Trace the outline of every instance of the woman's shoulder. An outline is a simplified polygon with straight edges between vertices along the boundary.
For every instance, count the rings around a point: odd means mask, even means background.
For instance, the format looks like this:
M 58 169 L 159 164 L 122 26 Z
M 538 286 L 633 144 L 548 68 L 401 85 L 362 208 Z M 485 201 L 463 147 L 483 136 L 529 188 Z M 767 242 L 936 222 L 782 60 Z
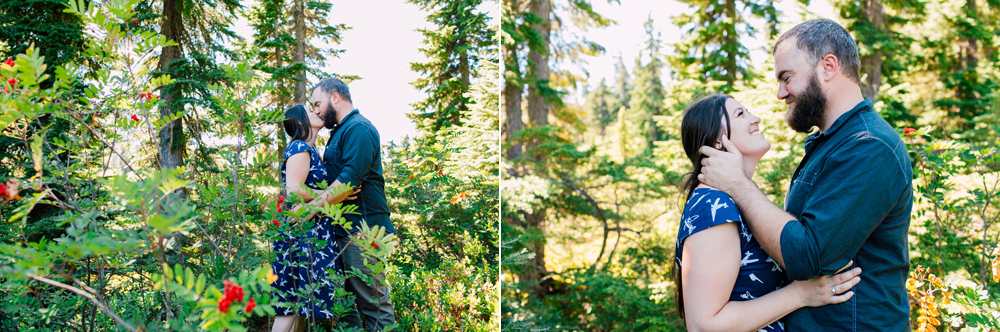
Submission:
M 734 222 L 742 222 L 737 206 L 730 196 L 724 192 L 713 188 L 696 188 L 686 204 L 682 217 L 682 221 L 678 235 L 683 238 L 697 232 L 717 225 Z
M 685 211 L 692 210 L 701 210 L 709 208 L 731 207 L 735 209 L 736 205 L 735 201 L 726 193 L 720 190 L 706 186 L 697 188 L 693 191 L 685 206 Z
M 285 157 L 286 159 L 296 154 L 303 152 L 312 152 L 312 150 L 306 142 L 299 140 L 295 140 L 290 142 L 289 142 L 285 150 Z

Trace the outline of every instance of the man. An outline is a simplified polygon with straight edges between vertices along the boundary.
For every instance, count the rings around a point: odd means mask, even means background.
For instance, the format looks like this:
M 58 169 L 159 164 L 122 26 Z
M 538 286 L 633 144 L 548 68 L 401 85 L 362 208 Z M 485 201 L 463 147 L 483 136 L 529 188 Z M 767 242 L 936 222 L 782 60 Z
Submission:
M 346 183 L 359 188 L 355 200 L 350 202 L 358 206 L 357 214 L 344 214 L 345 219 L 353 223 L 353 229 L 346 230 L 341 227 L 336 228 L 337 243 L 343 252 L 341 256 L 345 271 L 355 268 L 377 281 L 374 288 L 355 276 L 345 280 L 345 289 L 356 296 L 355 306 L 345 319 L 349 327 L 363 327 L 362 318 L 370 330 L 379 331 L 395 322 L 393 306 L 390 301 L 390 291 L 383 273 L 375 275 L 364 264 L 364 260 L 358 247 L 349 244 L 352 236 L 356 236 L 362 219 L 371 227 L 378 225 L 385 228 L 387 232 L 395 233 L 385 195 L 379 133 L 372 123 L 354 108 L 348 87 L 338 78 L 328 78 L 321 81 L 311 92 L 310 105 L 324 121 L 324 126 L 333 131 L 324 153 L 324 163 L 330 173 L 337 177 L 333 185 Z
M 788 331 L 909 331 L 909 306 L 905 286 L 909 268 L 907 237 L 912 203 L 911 166 L 905 145 L 893 128 L 874 111 L 870 100 L 864 98 L 860 90 L 860 63 L 855 41 L 844 28 L 830 20 L 818 19 L 801 23 L 782 35 L 774 45 L 775 71 L 779 84 L 778 97 L 788 105 L 786 122 L 794 131 L 807 132 L 814 126 L 820 128 L 805 140 L 805 154 L 793 176 L 786 199 L 785 211 L 776 206 L 744 175 L 741 154 L 727 138 L 722 139 L 725 151 L 705 146 L 700 151 L 707 156 L 699 180 L 731 195 L 742 211 L 756 238 L 777 263 L 785 268 L 789 280 L 803 280 L 820 275 L 831 275 L 852 260 L 864 271 L 851 299 L 841 304 L 801 309 L 784 317 Z

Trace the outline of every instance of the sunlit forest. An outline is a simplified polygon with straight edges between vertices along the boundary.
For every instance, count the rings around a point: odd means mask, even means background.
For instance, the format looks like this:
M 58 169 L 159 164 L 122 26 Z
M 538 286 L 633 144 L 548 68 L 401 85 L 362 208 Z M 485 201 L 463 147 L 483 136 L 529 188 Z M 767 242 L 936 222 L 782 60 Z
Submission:
M 762 119 L 761 127 L 772 147 L 758 164 L 753 181 L 780 208 L 792 175 L 804 153 L 805 133 L 796 133 L 784 123 L 786 105 L 778 99 L 770 48 L 780 33 L 805 20 L 824 16 L 810 10 L 809 1 L 678 0 L 670 3 L 670 20 L 644 20 L 645 36 L 638 57 L 618 57 L 613 76 L 596 81 L 587 75 L 612 68 L 597 68 L 587 60 L 614 51 L 587 37 L 617 24 L 639 24 L 617 21 L 602 11 L 598 1 L 503 0 L 500 53 L 504 64 L 501 90 L 502 182 L 502 326 L 509 331 L 670 331 L 686 329 L 678 313 L 672 271 L 675 242 L 685 198 L 680 185 L 691 167 L 681 145 L 679 129 L 684 107 L 701 96 L 717 92 L 730 94 Z M 956 331 L 974 327 L 990 330 L 999 328 L 997 302 L 1000 298 L 1000 193 L 1000 91 L 1000 2 L 992 0 L 830 1 L 828 15 L 852 33 L 861 57 L 862 92 L 906 143 L 913 168 L 914 203 L 909 230 L 910 279 L 907 284 L 912 328 L 918 331 Z M 626 10 L 639 6 L 629 1 L 609 1 L 611 7 Z M 665 42 L 664 31 L 681 30 L 677 41 Z M 755 51 L 766 56 L 753 60 Z
M 281 126 L 286 108 L 308 102 L 313 87 L 323 78 L 338 77 L 349 84 L 366 79 L 349 70 L 330 72 L 326 62 L 357 49 L 339 47 L 347 27 L 338 1 L 270 0 L 246 1 L 226 0 L 0 0 L 0 174 L 0 331 L 270 331 L 278 301 L 273 295 L 272 244 L 285 231 L 302 230 L 303 223 L 288 222 L 311 212 L 321 212 L 340 222 L 358 206 L 349 203 L 317 208 L 281 209 L 299 197 L 285 192 L 280 172 L 288 139 Z M 396 234 L 354 223 L 360 233 L 350 245 L 358 245 L 371 269 L 384 274 L 391 288 L 396 322 L 385 331 L 496 331 L 499 327 L 499 65 L 499 23 L 483 10 L 499 4 L 480 1 L 401 0 L 391 6 L 416 6 L 429 26 L 419 32 L 423 61 L 407 64 L 418 78 L 405 87 L 425 95 L 409 107 L 401 121 L 414 123 L 418 134 L 380 146 L 386 194 Z M 342 323 L 355 295 L 338 291 L 332 297 L 331 319 L 305 319 L 305 331 L 359 331 Z M 334 285 L 358 273 L 331 274 Z M 322 148 L 331 135 L 323 130 L 317 144 Z M 371 11 L 393 10 L 373 3 Z M 376 284 L 371 278 L 361 278 L 371 288 Z M 237 34 L 238 28 L 249 29 L 250 35 Z

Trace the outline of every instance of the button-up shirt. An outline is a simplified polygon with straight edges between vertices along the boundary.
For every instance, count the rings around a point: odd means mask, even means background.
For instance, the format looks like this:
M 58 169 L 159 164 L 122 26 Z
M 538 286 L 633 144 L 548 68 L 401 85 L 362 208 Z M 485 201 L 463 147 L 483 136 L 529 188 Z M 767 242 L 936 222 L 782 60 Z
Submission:
M 840 116 L 828 130 L 809 135 L 805 143 L 805 154 L 793 176 L 784 208 L 796 219 L 785 224 L 780 236 L 781 250 L 789 280 L 803 280 L 822 275 L 832 275 L 851 261 L 863 270 L 860 283 L 852 289 L 856 293 L 849 301 L 839 304 L 800 309 L 785 317 L 786 326 L 789 331 L 909 331 L 909 306 L 905 285 L 909 270 L 908 244 L 907 239 L 913 201 L 911 165 L 906 146 L 896 131 L 874 111 L 870 100 L 866 99 L 848 112 Z
M 357 205 L 357 214 L 343 214 L 344 218 L 353 223 L 352 234 L 360 229 L 360 222 L 363 218 L 370 227 L 377 225 L 385 227 L 388 232 L 395 233 L 385 195 L 383 171 L 381 159 L 380 140 L 378 132 L 371 122 L 354 109 L 339 122 L 334 127 L 324 155 L 324 163 L 330 173 L 342 183 L 349 184 L 355 187 L 362 185 L 355 201 L 344 201 L 345 205 Z M 347 237 L 348 233 L 341 227 L 335 227 L 336 235 Z

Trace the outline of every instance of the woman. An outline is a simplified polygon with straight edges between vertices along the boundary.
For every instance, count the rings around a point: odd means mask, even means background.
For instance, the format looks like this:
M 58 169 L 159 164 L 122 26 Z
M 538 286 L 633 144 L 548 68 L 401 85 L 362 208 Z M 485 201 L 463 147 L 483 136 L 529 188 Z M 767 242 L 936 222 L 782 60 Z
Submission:
M 274 242 L 274 251 L 277 257 L 272 266 L 278 278 L 272 285 L 277 291 L 275 295 L 283 303 L 301 305 L 297 311 L 290 307 L 279 306 L 275 308 L 277 317 L 271 331 L 301 331 L 303 326 L 302 317 L 313 317 L 322 319 L 337 318 L 329 311 L 335 307 L 336 287 L 331 282 L 328 269 L 342 274 L 342 267 L 338 255 L 340 251 L 336 242 L 331 218 L 324 215 L 311 216 L 311 228 L 305 231 L 300 228 L 309 223 L 295 223 L 290 226 L 287 218 L 278 225 L 283 238 Z M 295 193 L 303 203 L 318 205 L 324 202 L 335 204 L 350 198 L 350 190 L 340 193 L 320 192 L 319 187 L 320 182 L 332 183 L 334 179 L 328 173 L 315 148 L 317 134 L 323 126 L 323 122 L 317 114 L 306 111 L 302 105 L 296 105 L 286 110 L 283 125 L 285 132 L 291 139 L 285 151 L 281 172 L 282 180 L 289 195 Z M 314 198 L 302 185 L 321 193 Z M 300 299 L 296 295 L 304 290 L 312 296 Z M 294 228 L 302 235 L 294 236 L 290 233 Z M 326 239 L 324 247 L 315 243 Z M 284 208 L 288 209 L 289 201 Z
M 703 155 L 698 152 L 702 146 L 714 146 L 721 150 L 721 138 L 724 134 L 743 154 L 746 176 L 751 177 L 759 160 L 770 148 L 770 144 L 759 131 L 760 120 L 729 95 L 711 95 L 690 104 L 683 116 L 681 127 L 682 143 L 694 169 L 684 186 L 688 197 L 677 239 L 676 257 L 678 300 L 679 310 L 690 331 L 784 331 L 780 318 L 802 307 L 841 303 L 851 298 L 854 293 L 850 289 L 859 282 L 860 267 L 832 276 L 824 276 L 785 285 L 785 272 L 762 248 L 744 223 L 736 203 L 725 193 L 698 182 L 697 178 L 701 171 Z

